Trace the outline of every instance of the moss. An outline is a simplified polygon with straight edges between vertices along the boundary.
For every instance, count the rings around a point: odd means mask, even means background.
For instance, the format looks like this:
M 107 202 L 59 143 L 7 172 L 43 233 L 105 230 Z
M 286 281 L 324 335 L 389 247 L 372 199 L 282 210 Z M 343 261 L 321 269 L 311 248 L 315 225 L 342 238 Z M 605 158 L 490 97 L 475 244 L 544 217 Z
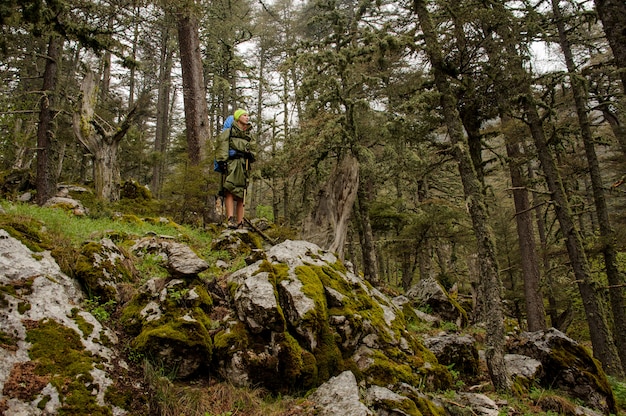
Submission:
M 281 337 L 277 340 L 279 347 L 279 351 L 278 356 L 280 365 L 279 366 L 279 371 L 284 378 L 283 380 L 286 385 L 295 385 L 299 380 L 304 366 L 303 355 L 303 350 L 295 339 L 287 332 L 281 334 Z
M 31 309 L 31 304 L 29 303 L 23 302 L 19 302 L 18 305 L 18 312 L 22 315 Z
M 78 309 L 74 308 L 71 316 L 74 320 L 82 333 L 84 339 L 87 339 L 89 335 L 93 332 L 94 325 L 86 321 L 82 315 L 78 314 Z
M 141 312 L 148 302 L 148 293 L 140 293 L 124 306 L 119 321 L 122 326 L 130 336 L 137 336 L 141 331 L 143 323 L 142 321 Z
M 404 414 L 414 416 L 422 416 L 422 413 L 418 409 L 415 403 L 410 399 L 406 398 L 406 399 L 400 401 L 392 400 L 383 400 L 382 402 L 385 408 L 390 409 L 398 410 Z
M 8 234 L 22 243 L 32 251 L 35 252 L 41 252 L 51 248 L 52 244 L 42 231 L 44 224 L 40 221 L 29 217 L 4 214 L 0 214 L 0 228 L 4 229 Z
M 214 346 L 217 357 L 226 357 L 227 355 L 231 355 L 235 352 L 248 348 L 250 341 L 249 339 L 250 335 L 245 324 L 241 322 L 237 322 L 236 324 L 227 329 L 220 331 L 214 336 L 213 341 Z
M 83 283 L 90 295 L 99 297 L 103 303 L 111 300 L 115 300 L 117 295 L 116 283 L 132 281 L 132 274 L 128 267 L 122 260 L 123 256 L 121 252 L 117 253 L 111 253 L 109 248 L 98 242 L 88 242 L 82 246 L 75 267 L 75 276 Z M 118 254 L 114 257 L 110 254 Z
M 341 352 L 337 344 L 334 333 L 329 329 L 331 328 L 326 324 L 322 326 L 319 338 L 319 344 L 316 349 L 312 352 L 315 357 L 317 365 L 318 380 L 314 380 L 316 385 L 320 380 L 327 380 L 331 377 L 345 370 L 345 366 Z
M 41 410 L 45 409 L 46 404 L 51 400 L 51 396 L 49 395 L 44 395 L 37 403 L 37 408 Z
M 30 359 L 37 363 L 35 374 L 51 377 L 50 383 L 56 388 L 59 393 L 62 405 L 58 411 L 58 415 L 80 415 L 89 414 L 98 416 L 103 415 L 111 415 L 110 409 L 98 405 L 92 392 L 94 388 L 93 379 L 90 373 L 94 363 L 94 357 L 85 350 L 78 335 L 75 331 L 60 324 L 53 320 L 42 320 L 31 325 L 31 329 L 27 331 L 26 340 L 32 344 L 29 353 Z
M 424 397 L 413 397 L 409 396 L 413 401 L 416 405 L 421 414 L 425 416 L 443 416 L 448 415 L 444 407 L 437 405 L 430 400 Z
M 137 393 L 130 389 L 123 390 L 119 388 L 114 385 L 110 385 L 105 392 L 105 398 L 106 402 L 123 409 L 129 409 L 134 399 L 133 395 Z

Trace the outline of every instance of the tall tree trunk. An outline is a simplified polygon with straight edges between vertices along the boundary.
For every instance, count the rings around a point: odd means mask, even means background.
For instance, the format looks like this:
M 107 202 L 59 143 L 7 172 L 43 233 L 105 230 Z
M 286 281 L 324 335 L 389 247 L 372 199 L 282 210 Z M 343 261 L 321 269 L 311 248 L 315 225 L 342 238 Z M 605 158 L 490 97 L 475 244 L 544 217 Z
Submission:
M 36 180 L 37 198 L 37 203 L 42 205 L 51 197 L 56 193 L 57 179 L 56 175 L 59 149 L 58 144 L 53 131 L 53 116 L 58 67 L 63 45 L 63 39 L 57 35 L 52 35 L 49 40 L 44 73 L 42 90 L 43 94 L 40 101 L 40 108 L 39 123 L 37 133 L 37 176 Z
M 621 372 L 623 376 L 623 367 L 626 362 L 626 313 L 622 285 L 622 281 L 618 267 L 615 233 L 611 227 L 598 158 L 596 153 L 587 111 L 588 101 L 582 76 L 577 71 L 558 0 L 552 0 L 552 8 L 556 19 L 559 36 L 559 41 L 569 74 L 573 96 L 589 169 L 594 202 L 600 234 L 602 238 L 602 250 L 604 258 L 607 278 L 609 286 L 609 297 L 613 315 L 612 321 L 614 328 L 613 335 L 617 345 L 622 347 L 617 349 L 622 365 Z M 626 40 L 626 33 L 623 39 Z
M 457 162 L 468 208 L 477 242 L 477 248 L 481 269 L 479 284 L 480 295 L 485 308 L 489 313 L 484 316 L 486 320 L 486 359 L 491 379 L 495 389 L 499 391 L 511 391 L 511 381 L 508 376 L 504 359 L 505 347 L 504 318 L 501 299 L 501 285 L 495 251 L 494 239 L 488 225 L 488 213 L 482 188 L 468 151 L 468 144 L 463 133 L 463 128 L 452 92 L 444 71 L 445 64 L 432 22 L 424 0 L 414 0 L 413 7 L 418 16 L 420 25 L 424 36 L 426 53 L 433 67 L 436 87 L 439 92 L 443 115 L 452 146 L 452 151 Z
M 171 76 L 173 64 L 173 51 L 170 45 L 171 29 L 167 23 L 162 27 L 161 40 L 161 52 L 159 68 L 159 80 L 157 101 L 155 137 L 154 147 L 156 158 L 153 168 L 151 184 L 151 188 L 153 193 L 156 197 L 160 197 L 162 188 L 167 156 L 167 148 L 169 144 L 170 126 L 170 98 L 172 85 L 171 80 Z
M 352 155 L 346 154 L 338 161 L 330 175 L 330 179 L 319 193 L 316 201 L 316 205 L 311 214 L 304 223 L 304 235 L 311 241 L 330 251 L 337 253 L 339 257 L 343 259 L 343 252 L 347 234 L 350 216 L 357 194 L 359 183 L 359 165 L 357 159 Z
M 527 84 L 524 106 L 529 125 L 548 186 L 551 193 L 555 212 L 564 238 L 571 265 L 584 305 L 592 343 L 594 356 L 603 364 L 603 368 L 609 374 L 618 376 L 621 372 L 621 365 L 607 322 L 607 314 L 601 300 L 595 283 L 592 278 L 581 235 L 576 228 L 570 206 L 557 167 L 547 143 L 540 118 L 536 108 L 532 102 L 532 92 Z
M 202 64 L 197 19 L 190 15 L 188 11 L 182 10 L 177 17 L 178 35 L 182 75 L 184 108 L 188 156 L 192 165 L 199 165 L 203 159 L 205 141 L 210 135 L 208 124 L 208 116 Z
M 545 311 L 540 288 L 540 274 L 534 234 L 532 224 L 532 218 L 526 183 L 522 174 L 520 162 L 521 155 L 519 143 L 512 143 L 509 138 L 506 145 L 509 169 L 512 183 L 514 204 L 516 212 L 515 216 L 520 250 L 522 271 L 523 275 L 526 315 L 528 331 L 536 331 L 546 329 Z

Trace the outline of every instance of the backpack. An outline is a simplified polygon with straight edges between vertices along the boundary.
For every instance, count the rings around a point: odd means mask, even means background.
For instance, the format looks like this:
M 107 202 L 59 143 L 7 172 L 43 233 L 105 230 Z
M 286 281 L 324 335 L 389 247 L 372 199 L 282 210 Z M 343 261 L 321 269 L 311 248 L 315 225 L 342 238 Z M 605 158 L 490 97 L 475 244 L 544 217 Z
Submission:
M 231 128 L 234 122 L 234 118 L 231 114 L 225 121 L 222 130 L 222 132 L 226 130 Z M 219 164 L 217 160 L 215 158 L 214 160 L 214 165 L 213 170 L 218 173 L 227 173 L 222 168 L 222 164 Z M 229 143 L 230 141 L 230 135 L 231 131 L 229 131 Z M 230 148 L 229 150 L 229 157 L 230 155 Z M 216 148 L 218 144 L 219 143 L 216 143 Z

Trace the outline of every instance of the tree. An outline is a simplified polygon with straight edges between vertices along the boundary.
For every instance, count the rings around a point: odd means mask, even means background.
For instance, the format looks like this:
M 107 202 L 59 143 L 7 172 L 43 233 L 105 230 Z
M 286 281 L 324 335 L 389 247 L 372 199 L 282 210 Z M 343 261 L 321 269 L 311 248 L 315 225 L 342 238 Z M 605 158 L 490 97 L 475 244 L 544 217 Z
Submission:
M 613 315 L 614 335 L 617 345 L 626 346 L 626 310 L 623 294 L 621 274 L 618 267 L 616 241 L 616 237 L 610 222 L 604 187 L 590 122 L 587 111 L 588 103 L 584 79 L 576 67 L 564 16 L 559 5 L 559 0 L 552 0 L 552 10 L 554 15 L 559 37 L 559 43 L 564 56 L 569 78 L 581 135 L 584 145 L 592 188 L 594 201 L 602 244 L 601 248 L 604 258 L 604 262 L 609 288 L 609 297 Z M 626 348 L 617 348 L 622 366 L 626 363 Z M 621 374 L 617 369 L 615 374 Z
M 147 103 L 147 96 L 145 95 L 138 100 L 119 126 L 108 126 L 96 115 L 94 106 L 97 101 L 96 85 L 94 74 L 90 71 L 85 74 L 81 88 L 82 98 L 80 108 L 75 111 L 73 117 L 73 125 L 75 134 L 79 141 L 92 153 L 94 160 L 94 186 L 96 196 L 105 201 L 118 201 L 120 194 L 120 177 L 118 155 L 119 144 L 135 121 L 141 114 L 140 108 L 144 110 Z
M 203 71 L 198 30 L 198 18 L 194 15 L 195 5 L 180 5 L 176 13 L 177 18 L 178 38 L 182 75 L 184 107 L 188 157 L 191 165 L 199 165 L 203 159 L 205 142 L 210 135 L 208 124 L 208 115 Z
M 54 108 L 56 92 L 55 90 L 57 79 L 58 66 L 62 55 L 63 39 L 57 35 L 53 34 L 49 39 L 47 56 L 43 79 L 43 95 L 40 102 L 40 112 L 38 129 L 37 134 L 37 201 L 41 206 L 51 197 L 56 193 L 58 165 L 59 161 L 59 146 L 55 145 L 55 140 L 52 122 L 56 109 Z
M 486 326 L 486 359 L 493 386 L 499 391 L 510 391 L 511 382 L 507 374 L 504 358 L 505 346 L 503 315 L 501 300 L 501 286 L 495 252 L 494 240 L 488 226 L 488 213 L 481 184 L 478 178 L 469 154 L 467 141 L 464 136 L 461 120 L 458 113 L 455 100 L 444 71 L 445 65 L 428 9 L 423 0 L 414 0 L 413 6 L 423 33 L 425 51 L 432 65 L 435 83 L 440 96 L 441 110 L 451 142 L 452 152 L 457 162 L 476 239 L 481 273 L 479 283 L 481 301 L 484 303 Z

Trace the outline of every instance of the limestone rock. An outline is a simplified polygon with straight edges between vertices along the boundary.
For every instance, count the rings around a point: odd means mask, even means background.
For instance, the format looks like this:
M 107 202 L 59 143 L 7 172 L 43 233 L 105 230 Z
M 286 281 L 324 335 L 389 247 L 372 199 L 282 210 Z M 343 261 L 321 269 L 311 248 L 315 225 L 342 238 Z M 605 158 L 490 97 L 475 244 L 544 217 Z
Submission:
M 472 376 L 478 374 L 479 360 L 479 356 L 475 341 L 472 337 L 465 335 L 465 336 L 443 333 L 434 337 L 426 337 L 423 344 L 436 355 L 438 362 L 447 366 L 453 365 L 453 369 L 460 372 L 465 375 Z
M 309 398 L 312 402 L 316 403 L 317 415 L 322 416 L 335 416 L 339 415 L 346 416 L 373 416 L 374 414 L 360 401 L 359 390 L 354 374 L 349 371 L 345 371 L 340 374 L 332 378 L 318 388 Z
M 423 306 L 427 306 L 432 310 L 432 314 L 437 316 L 445 321 L 454 322 L 460 328 L 465 327 L 468 322 L 467 313 L 445 290 L 434 278 L 427 278 L 419 281 L 407 291 L 406 296 L 414 302 L 418 307 Z
M 538 381 L 544 388 L 560 389 L 583 401 L 587 406 L 605 413 L 617 413 L 616 402 L 605 374 L 600 365 L 589 353 L 584 347 L 553 327 L 545 331 L 525 332 L 510 340 L 508 348 L 509 352 L 530 357 L 541 362 L 544 370 L 543 375 Z
M 119 359 L 109 345 L 115 345 L 117 338 L 114 333 L 101 325 L 93 315 L 79 308 L 83 297 L 78 283 L 63 274 L 49 252 L 34 253 L 0 228 L 0 286 L 12 289 L 0 292 L 0 326 L 5 342 L 11 339 L 10 344 L 0 348 L 0 402 L 5 404 L 4 415 L 33 415 L 56 414 L 62 403 L 65 391 L 60 391 L 50 383 L 53 377 L 59 382 L 71 382 L 73 377 L 83 377 L 91 379 L 93 406 L 109 407 L 114 415 L 124 415 L 124 411 L 105 402 L 105 392 L 113 382 L 106 373 Z M 83 359 L 85 364 L 93 363 L 88 373 L 70 369 L 70 363 L 62 364 L 51 374 L 43 375 L 38 370 L 39 383 L 35 383 L 34 369 L 37 365 L 35 361 L 30 361 L 33 347 L 43 354 L 54 348 L 64 348 L 65 354 Z M 54 342 L 56 336 L 63 337 L 64 341 L 47 348 L 42 345 L 46 340 Z M 89 357 L 96 357 L 99 363 L 96 368 L 96 361 Z M 107 346 L 103 343 L 106 338 Z

